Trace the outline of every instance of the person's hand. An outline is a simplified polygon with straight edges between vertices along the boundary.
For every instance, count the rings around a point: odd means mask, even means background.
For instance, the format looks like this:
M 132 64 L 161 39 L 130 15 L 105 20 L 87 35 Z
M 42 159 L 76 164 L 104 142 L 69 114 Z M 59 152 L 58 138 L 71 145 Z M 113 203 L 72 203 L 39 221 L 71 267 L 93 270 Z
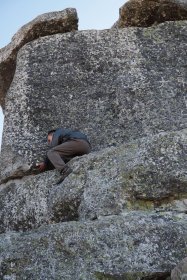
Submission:
M 46 165 L 45 162 L 41 162 L 37 164 L 37 167 L 41 173 L 43 171 L 46 169 Z

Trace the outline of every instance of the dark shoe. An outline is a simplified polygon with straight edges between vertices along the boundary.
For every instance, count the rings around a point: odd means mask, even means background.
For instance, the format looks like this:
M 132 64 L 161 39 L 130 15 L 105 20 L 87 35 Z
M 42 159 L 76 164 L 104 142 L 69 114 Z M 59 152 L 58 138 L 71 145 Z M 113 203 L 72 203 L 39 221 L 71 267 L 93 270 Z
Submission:
M 71 173 L 72 173 L 73 170 L 68 166 L 64 166 L 66 167 L 61 171 L 61 177 L 56 184 L 58 185 L 59 184 L 64 181 L 65 178 Z

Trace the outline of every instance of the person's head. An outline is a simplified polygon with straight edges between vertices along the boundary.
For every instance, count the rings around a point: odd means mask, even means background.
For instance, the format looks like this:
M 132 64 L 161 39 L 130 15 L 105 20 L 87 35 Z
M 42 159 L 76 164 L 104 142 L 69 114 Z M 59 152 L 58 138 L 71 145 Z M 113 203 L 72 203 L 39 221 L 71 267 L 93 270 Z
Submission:
M 54 130 L 50 130 L 48 133 L 47 140 L 48 144 L 50 144 L 52 140 L 54 132 L 56 131 Z

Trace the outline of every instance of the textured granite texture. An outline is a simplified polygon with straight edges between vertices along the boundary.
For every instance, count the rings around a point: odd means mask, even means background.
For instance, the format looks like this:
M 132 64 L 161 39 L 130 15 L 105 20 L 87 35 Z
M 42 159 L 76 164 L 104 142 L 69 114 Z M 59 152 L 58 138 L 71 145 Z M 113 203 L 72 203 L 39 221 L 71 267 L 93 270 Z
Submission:
M 7 177 L 18 168 L 28 165 L 43 157 L 46 151 L 46 134 L 48 130 L 60 126 L 77 128 L 88 134 L 94 151 L 105 147 L 116 145 L 138 138 L 155 134 L 166 131 L 179 130 L 185 128 L 187 123 L 186 94 L 186 72 L 187 56 L 186 41 L 187 26 L 186 22 L 170 22 L 146 29 L 132 28 L 120 30 L 85 31 L 49 36 L 44 37 L 27 44 L 19 51 L 15 75 L 7 96 L 1 158 L 1 176 Z
M 18 52 L 20 48 L 28 42 L 32 41 L 40 37 L 54 34 L 59 33 L 64 33 L 77 30 L 78 28 L 78 22 L 77 13 L 75 9 L 70 9 L 70 8 L 62 11 L 56 12 L 46 13 L 39 16 L 24 26 L 14 35 L 10 44 L 0 50 L 0 104 L 4 110 L 6 94 L 9 87 L 12 81 L 15 72 L 17 52 Z
M 148 27 L 154 25 L 160 24 L 160 23 L 168 21 L 172 21 L 187 20 L 187 0 L 130 0 L 121 7 L 119 11 L 119 17 L 118 21 L 114 24 L 112 28 L 118 28 L 131 27 L 129 26 L 136 27 Z
M 103 216 L 118 215 L 124 212 L 137 210 L 162 212 L 162 216 L 175 215 L 176 219 L 185 217 L 185 213 L 187 213 L 187 177 L 186 170 L 187 140 L 187 129 L 178 132 L 166 133 L 151 137 L 147 137 L 111 148 L 106 148 L 101 151 L 73 159 L 68 163 L 74 171 L 59 185 L 55 185 L 60 175 L 57 171 L 45 172 L 36 176 L 29 176 L 25 177 L 21 180 L 12 180 L 0 186 L 0 232 L 12 230 L 28 230 L 36 228 L 49 222 L 56 222 L 55 223 L 74 220 L 94 220 Z
M 15 74 L 6 97 L 4 130 L 0 166 L 1 171 L 0 198 L 0 279 L 5 280 L 159 280 L 169 280 L 171 270 L 186 257 L 187 231 L 187 175 L 186 171 L 187 153 L 187 106 L 186 79 L 187 51 L 186 47 L 187 21 L 169 22 L 148 28 L 132 28 L 97 31 L 93 30 L 59 34 L 43 37 L 28 43 L 19 50 Z M 55 185 L 60 176 L 57 170 L 49 171 L 36 175 L 29 166 L 42 159 L 46 152 L 46 132 L 60 126 L 77 128 L 88 134 L 94 150 L 91 154 L 75 158 L 68 163 L 74 171 L 59 185 Z M 185 265 L 184 260 L 178 267 L 183 278 L 185 277 Z
M 136 280 L 145 279 L 165 279 L 169 272 L 179 261 L 185 257 L 186 236 L 187 230 L 186 224 L 179 220 L 164 217 L 158 214 L 147 214 L 139 212 L 132 212 L 122 215 L 106 217 L 93 222 L 74 222 L 62 223 L 40 227 L 40 229 L 26 233 L 10 233 L 0 235 L 0 252 L 1 264 L 0 274 L 2 279 L 18 279 L 59 280 L 63 279 L 70 280 L 75 280 L 80 279 L 85 280 L 114 279 L 132 279 Z

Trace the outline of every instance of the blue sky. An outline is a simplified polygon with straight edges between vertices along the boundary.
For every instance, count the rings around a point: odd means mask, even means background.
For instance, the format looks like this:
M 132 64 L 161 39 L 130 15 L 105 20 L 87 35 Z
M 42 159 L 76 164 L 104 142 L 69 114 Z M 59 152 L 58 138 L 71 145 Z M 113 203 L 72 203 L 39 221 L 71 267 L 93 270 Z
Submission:
M 10 42 L 12 37 L 18 30 L 22 26 L 32 20 L 37 16 L 44 13 L 54 11 L 59 11 L 69 7 L 76 8 L 78 13 L 79 21 L 79 30 L 92 29 L 103 29 L 110 28 L 113 24 L 119 17 L 119 9 L 127 0 L 96 0 L 92 1 L 86 0 L 0 0 L 0 49 L 6 45 Z M 1 138 L 3 126 L 3 115 L 0 109 L 0 144 L 1 142 Z

